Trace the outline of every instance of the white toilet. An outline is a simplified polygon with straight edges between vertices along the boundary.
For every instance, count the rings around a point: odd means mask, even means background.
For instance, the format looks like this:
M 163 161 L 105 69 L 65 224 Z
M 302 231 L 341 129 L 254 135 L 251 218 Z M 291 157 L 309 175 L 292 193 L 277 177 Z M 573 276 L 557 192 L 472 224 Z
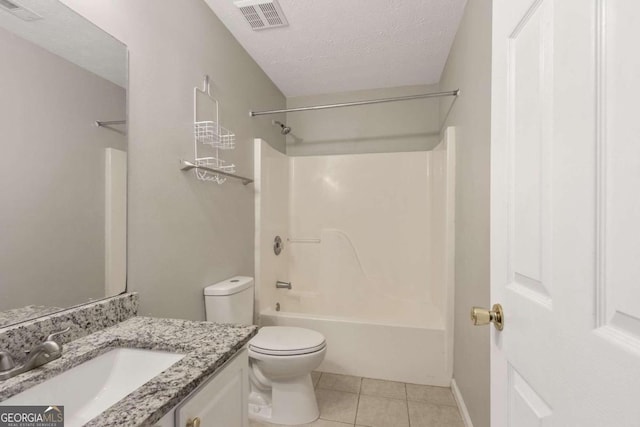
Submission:
M 324 336 L 318 332 L 302 328 L 278 326 L 262 327 L 256 336 L 251 339 L 248 344 L 251 391 L 249 398 L 249 418 L 279 424 L 290 425 L 310 423 L 318 418 L 319 412 L 310 373 L 320 365 L 326 353 L 326 344 Z M 250 277 L 238 276 L 207 287 L 204 291 L 207 320 L 222 323 L 253 324 L 254 280 Z

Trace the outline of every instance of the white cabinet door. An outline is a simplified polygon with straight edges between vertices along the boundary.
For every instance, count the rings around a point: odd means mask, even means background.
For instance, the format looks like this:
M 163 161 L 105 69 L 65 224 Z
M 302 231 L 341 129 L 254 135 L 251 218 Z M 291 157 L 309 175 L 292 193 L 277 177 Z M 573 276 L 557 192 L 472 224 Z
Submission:
M 175 409 L 175 427 L 187 427 L 189 422 L 198 418 L 200 422 L 200 427 L 248 427 L 248 396 L 249 392 L 248 373 L 248 361 L 247 350 L 243 349 L 218 373 L 195 391 Z
M 504 331 L 492 330 L 491 377 L 492 426 L 619 427 L 640 427 L 640 185 L 640 120 L 637 103 L 640 99 L 640 2 L 633 0 L 494 0 L 493 9 L 491 204 L 491 282 L 492 302 L 502 304 L 505 315 Z

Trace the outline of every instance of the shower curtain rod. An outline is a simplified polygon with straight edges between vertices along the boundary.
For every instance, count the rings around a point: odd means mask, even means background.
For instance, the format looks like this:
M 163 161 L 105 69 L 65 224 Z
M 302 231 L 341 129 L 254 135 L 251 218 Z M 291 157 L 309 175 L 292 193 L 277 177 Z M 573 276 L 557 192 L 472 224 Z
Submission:
M 310 106 L 286 109 L 259 111 L 249 111 L 250 118 L 251 117 L 273 114 L 318 110 L 336 108 L 355 106 L 374 104 L 410 100 L 426 98 L 430 98 L 450 96 L 458 96 L 461 90 L 457 89 L 452 91 L 438 92 L 398 97 L 369 100 L 350 102 L 344 103 Z

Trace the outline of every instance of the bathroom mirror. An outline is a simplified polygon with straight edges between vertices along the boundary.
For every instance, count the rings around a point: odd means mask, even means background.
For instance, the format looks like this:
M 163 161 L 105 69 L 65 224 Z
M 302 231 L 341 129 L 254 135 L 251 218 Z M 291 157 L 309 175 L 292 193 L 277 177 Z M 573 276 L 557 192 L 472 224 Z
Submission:
M 128 54 L 126 46 L 56 0 L 0 0 L 0 205 L 0 328 L 70 307 L 121 293 L 126 290 L 126 191 L 127 137 L 126 133 Z

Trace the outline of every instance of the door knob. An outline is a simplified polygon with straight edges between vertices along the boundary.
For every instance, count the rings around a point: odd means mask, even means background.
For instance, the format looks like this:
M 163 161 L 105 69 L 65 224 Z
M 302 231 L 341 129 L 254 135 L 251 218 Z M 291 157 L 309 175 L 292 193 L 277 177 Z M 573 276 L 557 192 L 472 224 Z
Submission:
M 490 323 L 493 323 L 496 329 L 500 331 L 503 330 L 504 324 L 504 315 L 503 310 L 500 304 L 494 304 L 491 310 L 489 310 L 479 307 L 472 307 L 471 312 L 471 319 L 474 325 L 478 326 L 481 325 L 486 325 Z

